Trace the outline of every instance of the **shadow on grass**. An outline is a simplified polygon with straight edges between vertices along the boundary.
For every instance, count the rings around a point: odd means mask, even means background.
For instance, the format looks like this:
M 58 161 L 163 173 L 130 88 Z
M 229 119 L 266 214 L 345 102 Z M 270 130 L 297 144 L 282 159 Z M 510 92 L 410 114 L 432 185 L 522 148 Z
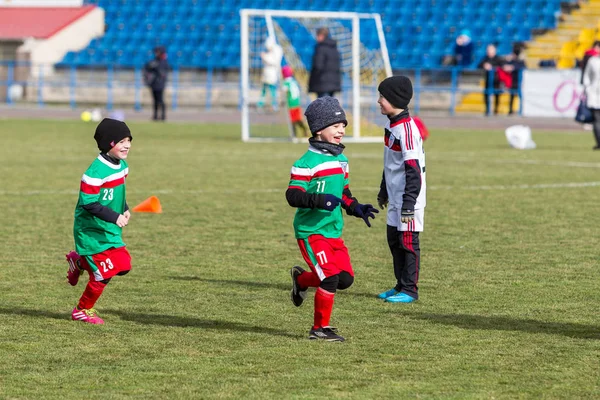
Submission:
M 244 332 L 264 334 L 294 338 L 298 338 L 300 336 L 277 329 L 262 326 L 258 326 L 222 320 L 210 319 L 206 319 L 160 314 L 149 314 L 110 309 L 106 309 L 106 313 L 118 315 L 121 319 L 137 323 L 151 325 L 158 325 L 172 327 L 188 327 L 237 332 Z
M 102 313 L 118 315 L 121 319 L 132 322 L 151 325 L 159 325 L 171 327 L 188 327 L 227 331 L 256 333 L 293 338 L 299 338 L 300 336 L 276 329 L 267 327 L 251 325 L 221 320 L 214 320 L 158 314 L 149 314 L 107 309 Z M 70 321 L 70 312 L 59 313 L 27 308 L 11 307 L 13 308 L 0 308 L 0 314 L 9 315 L 18 315 L 35 317 L 39 317 Z
M 14 307 L 9 308 L 0 308 L 0 314 L 9 315 L 21 315 L 35 317 L 41 317 L 54 319 L 65 320 L 70 320 L 71 314 L 70 309 L 69 309 L 62 313 L 33 309 Z
M 168 278 L 173 280 L 190 281 L 196 281 L 220 285 L 243 286 L 249 288 L 264 288 L 275 289 L 283 291 L 289 291 L 291 288 L 291 283 L 286 285 L 286 284 L 263 282 L 250 281 L 238 280 L 216 279 L 203 278 L 195 276 L 169 276 Z
M 220 285 L 239 286 L 250 288 L 266 288 L 279 290 L 289 292 L 291 289 L 291 282 L 288 284 L 262 282 L 238 280 L 215 279 L 203 278 L 195 276 L 169 276 L 169 279 L 187 281 L 196 281 Z M 342 296 L 352 296 L 372 298 L 376 299 L 376 294 L 372 293 L 356 292 L 351 289 L 337 292 L 342 294 Z
M 408 317 L 428 321 L 445 325 L 450 325 L 465 329 L 482 330 L 516 331 L 557 335 L 581 339 L 600 339 L 600 325 L 587 325 L 571 323 L 550 322 L 528 319 L 517 319 L 499 316 L 491 316 L 460 314 L 446 314 L 420 313 L 407 311 L 403 311 L 402 314 Z

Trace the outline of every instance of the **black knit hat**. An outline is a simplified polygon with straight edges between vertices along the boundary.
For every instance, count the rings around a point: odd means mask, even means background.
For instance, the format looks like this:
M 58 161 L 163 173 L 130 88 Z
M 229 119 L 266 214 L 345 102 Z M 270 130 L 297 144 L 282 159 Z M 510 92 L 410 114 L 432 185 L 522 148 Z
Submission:
M 389 103 L 395 107 L 401 109 L 406 109 L 413 95 L 413 89 L 412 84 L 409 78 L 405 76 L 393 76 L 385 79 L 379 84 L 378 90 Z
M 94 137 L 98 145 L 99 150 L 102 152 L 108 152 L 119 142 L 128 136 L 132 141 L 132 136 L 129 128 L 124 122 L 117 120 L 108 118 L 104 118 L 99 124 L 96 129 Z
M 310 103 L 304 114 L 306 117 L 310 130 L 313 135 L 329 126 L 342 122 L 347 126 L 348 122 L 345 113 L 338 100 L 332 97 L 324 96 L 317 99 Z

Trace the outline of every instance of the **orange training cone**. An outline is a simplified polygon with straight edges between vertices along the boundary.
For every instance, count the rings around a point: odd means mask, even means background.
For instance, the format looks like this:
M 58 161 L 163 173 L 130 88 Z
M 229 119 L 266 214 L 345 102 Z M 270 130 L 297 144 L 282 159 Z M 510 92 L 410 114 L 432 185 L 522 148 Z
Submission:
M 162 208 L 159 199 L 155 196 L 151 196 L 133 208 L 132 211 L 137 212 L 162 213 Z

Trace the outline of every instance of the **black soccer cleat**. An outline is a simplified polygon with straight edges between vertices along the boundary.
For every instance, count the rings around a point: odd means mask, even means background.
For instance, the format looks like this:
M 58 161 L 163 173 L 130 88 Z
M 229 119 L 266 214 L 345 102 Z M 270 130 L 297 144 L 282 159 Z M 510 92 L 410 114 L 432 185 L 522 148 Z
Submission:
M 305 271 L 304 269 L 298 266 L 294 266 L 291 270 L 292 286 L 291 295 L 291 299 L 294 305 L 297 307 L 301 306 L 306 297 L 308 288 L 301 288 L 297 281 L 297 277 Z
M 333 327 L 322 327 L 315 329 L 311 329 L 309 333 L 309 340 L 324 340 L 330 342 L 344 342 L 345 338 L 337 334 L 337 329 Z

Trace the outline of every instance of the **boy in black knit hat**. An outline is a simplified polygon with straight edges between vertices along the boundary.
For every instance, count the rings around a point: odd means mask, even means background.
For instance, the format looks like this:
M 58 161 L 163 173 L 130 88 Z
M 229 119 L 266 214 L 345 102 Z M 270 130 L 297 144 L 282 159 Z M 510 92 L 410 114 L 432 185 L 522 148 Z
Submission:
M 378 210 L 369 204 L 360 204 L 352 195 L 349 188 L 348 159 L 342 153 L 345 147 L 341 143 L 347 123 L 345 112 L 335 98 L 326 96 L 313 101 L 307 108 L 305 114 L 312 136 L 309 140 L 309 150 L 292 166 L 290 182 L 285 195 L 289 205 L 297 208 L 294 221 L 295 234 L 301 253 L 311 271 L 306 271 L 297 265 L 291 269 L 292 285 L 291 300 L 298 308 L 303 302 L 309 287 L 316 287 L 314 306 L 314 322 L 309 334 L 309 339 L 320 339 L 328 341 L 345 341 L 329 324 L 336 291 L 345 289 L 351 286 L 354 280 L 354 274 L 347 249 L 341 237 L 343 226 L 342 208 L 350 215 L 363 219 L 367 226 L 371 226 L 369 218 L 374 218 Z
M 422 145 L 422 138 L 417 126 L 409 114 L 408 108 L 413 92 L 411 81 L 406 76 L 393 76 L 382 81 L 379 86 L 380 96 L 378 102 L 382 113 L 388 117 L 385 129 L 384 171 L 377 200 L 381 209 L 388 205 L 387 218 L 387 241 L 393 257 L 393 264 L 396 283 L 394 287 L 378 295 L 378 297 L 392 303 L 409 303 L 418 300 L 418 282 L 420 267 L 420 256 L 419 233 L 423 231 L 424 217 L 424 209 L 426 205 L 426 189 L 425 156 Z
M 131 270 L 131 258 L 122 239 L 122 228 L 128 224 L 131 215 L 125 198 L 125 179 L 128 174 L 128 165 L 126 161 L 131 145 L 132 136 L 126 124 L 122 121 L 106 118 L 97 127 L 94 137 L 101 152 L 88 168 L 81 179 L 79 197 L 75 210 L 74 227 L 73 231 L 76 250 L 71 252 L 66 256 L 69 267 L 67 274 L 68 283 L 73 286 L 77 285 L 81 273 L 84 269 L 89 275 L 89 281 L 77 305 L 72 312 L 72 319 L 92 324 L 104 324 L 103 320 L 98 316 L 93 307 L 107 285 L 114 275 L 126 275 Z

